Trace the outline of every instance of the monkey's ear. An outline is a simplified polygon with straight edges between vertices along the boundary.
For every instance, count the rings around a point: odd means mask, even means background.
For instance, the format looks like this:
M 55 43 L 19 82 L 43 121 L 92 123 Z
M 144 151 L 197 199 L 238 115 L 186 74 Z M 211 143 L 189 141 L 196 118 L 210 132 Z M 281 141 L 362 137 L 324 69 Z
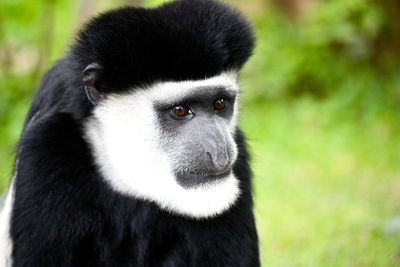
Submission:
M 85 91 L 88 98 L 91 102 L 95 105 L 101 100 L 105 97 L 103 95 L 96 87 L 96 82 L 98 81 L 100 73 L 102 69 L 102 67 L 97 63 L 91 63 L 84 69 L 82 73 L 83 77 L 83 82 L 85 86 Z

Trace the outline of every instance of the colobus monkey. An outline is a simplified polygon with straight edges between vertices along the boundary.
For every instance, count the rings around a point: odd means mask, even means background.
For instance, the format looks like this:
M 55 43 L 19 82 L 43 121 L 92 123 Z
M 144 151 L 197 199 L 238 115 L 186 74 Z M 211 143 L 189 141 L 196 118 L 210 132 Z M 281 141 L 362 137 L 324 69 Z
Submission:
M 253 34 L 248 22 L 232 8 L 213 0 L 180 0 L 150 9 L 127 7 L 104 13 L 91 20 L 79 34 L 69 53 L 52 67 L 44 77 L 27 116 L 18 146 L 13 177 L 3 199 L 0 218 L 0 266 L 30 267 L 93 266 L 194 266 L 259 266 L 258 243 L 252 208 L 252 201 L 248 157 L 243 136 L 236 124 L 238 95 L 237 72 L 250 55 L 254 44 Z

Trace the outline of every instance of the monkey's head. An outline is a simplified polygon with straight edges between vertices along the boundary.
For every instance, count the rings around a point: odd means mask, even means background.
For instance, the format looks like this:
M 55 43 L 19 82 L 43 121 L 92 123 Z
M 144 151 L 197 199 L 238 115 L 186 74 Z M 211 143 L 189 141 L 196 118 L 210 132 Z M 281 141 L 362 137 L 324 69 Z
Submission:
M 233 205 L 240 194 L 240 178 L 231 170 L 237 159 L 238 149 L 235 141 L 238 94 L 237 72 L 249 57 L 255 41 L 248 22 L 235 11 L 223 4 L 209 0 L 181 0 L 152 9 L 124 8 L 103 14 L 92 20 L 80 34 L 71 54 L 74 69 L 80 76 L 92 109 L 91 114 L 85 121 L 86 138 L 91 146 L 96 163 L 105 179 L 111 187 L 121 193 L 154 202 L 162 208 L 179 214 L 197 218 L 214 216 L 223 212 Z

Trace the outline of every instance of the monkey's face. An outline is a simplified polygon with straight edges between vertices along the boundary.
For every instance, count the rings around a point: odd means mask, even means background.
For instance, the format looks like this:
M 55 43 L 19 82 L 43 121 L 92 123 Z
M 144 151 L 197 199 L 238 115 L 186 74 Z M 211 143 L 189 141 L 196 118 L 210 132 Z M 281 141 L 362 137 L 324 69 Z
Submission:
M 233 175 L 232 167 L 237 157 L 237 148 L 233 138 L 236 129 L 237 97 L 238 90 L 235 73 L 224 73 L 211 79 L 179 82 L 159 82 L 145 88 L 138 88 L 123 94 L 109 94 L 95 106 L 93 114 L 86 122 L 86 137 L 92 148 L 96 162 L 103 176 L 113 189 L 125 194 L 154 202 L 163 208 L 176 213 L 197 218 L 214 216 L 228 209 L 235 201 L 239 194 L 239 180 Z

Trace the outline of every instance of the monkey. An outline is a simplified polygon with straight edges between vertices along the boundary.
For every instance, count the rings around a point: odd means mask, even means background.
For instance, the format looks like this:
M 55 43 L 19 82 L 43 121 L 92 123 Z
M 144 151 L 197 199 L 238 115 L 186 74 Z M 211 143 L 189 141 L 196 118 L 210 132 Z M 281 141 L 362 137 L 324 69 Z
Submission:
M 90 20 L 77 35 L 76 40 L 64 57 L 57 61 L 43 77 L 27 115 L 17 147 L 13 175 L 3 198 L 0 215 L 0 267 L 45 266 L 246 266 L 254 267 L 260 265 L 257 233 L 253 211 L 251 173 L 245 138 L 237 124 L 239 95 L 238 73 L 251 54 L 256 40 L 249 21 L 232 7 L 214 0 L 178 0 L 152 8 L 124 7 L 103 13 Z

